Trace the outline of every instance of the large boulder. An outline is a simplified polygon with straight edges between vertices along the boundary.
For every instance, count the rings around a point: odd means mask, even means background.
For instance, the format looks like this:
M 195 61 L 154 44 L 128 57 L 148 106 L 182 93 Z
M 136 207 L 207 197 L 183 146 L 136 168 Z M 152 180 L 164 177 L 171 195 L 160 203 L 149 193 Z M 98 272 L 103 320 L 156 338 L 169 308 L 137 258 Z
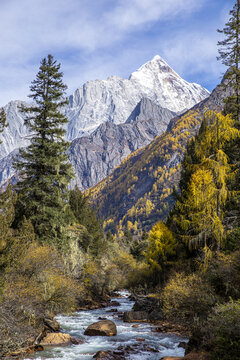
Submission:
M 102 351 L 98 351 L 93 357 L 94 359 L 99 360 L 123 360 L 132 358 L 133 354 L 135 359 L 139 358 L 137 356 L 143 352 L 145 353 L 147 352 L 156 353 L 160 352 L 155 348 L 149 346 L 143 342 L 139 342 L 139 343 L 132 344 L 132 346 L 129 345 L 125 346 L 120 345 L 117 349 L 113 350 Z
M 123 321 L 126 322 L 136 322 L 147 321 L 149 320 L 149 316 L 147 312 L 145 311 L 135 311 L 131 310 L 124 313 L 123 317 Z
M 163 313 L 161 309 L 157 309 L 157 308 L 148 314 L 149 316 L 149 320 L 152 322 L 157 322 L 163 320 L 164 316 L 163 317 Z
M 161 321 L 163 318 L 162 306 L 161 302 L 159 298 L 155 296 L 139 296 L 135 299 L 135 303 L 133 307 L 133 311 L 137 313 L 139 312 L 140 313 L 145 312 L 149 315 L 147 317 L 149 321 L 154 322 Z
M 210 354 L 204 351 L 202 352 L 192 352 L 188 354 L 183 357 L 164 357 L 160 359 L 162 360 L 210 360 Z
M 117 333 L 117 329 L 115 323 L 109 320 L 103 320 L 94 323 L 88 326 L 89 327 L 85 330 L 84 335 L 93 336 L 115 336 Z
M 61 345 L 80 344 L 84 342 L 80 339 L 75 338 L 66 333 L 62 333 L 58 332 L 59 333 L 49 333 L 41 340 L 40 345 L 43 346 L 59 346 Z
M 122 351 L 114 351 L 108 350 L 110 351 L 98 351 L 93 357 L 94 359 L 99 360 L 125 360 L 124 352 Z
M 135 300 L 135 305 L 134 303 L 133 310 L 136 311 L 146 311 L 150 313 L 152 311 L 157 307 L 159 307 L 161 306 L 160 301 L 158 298 L 151 296 L 138 296 Z
M 61 345 L 68 345 L 72 343 L 71 341 L 71 337 L 69 334 L 61 333 L 49 333 L 41 340 L 40 345 L 45 346 L 52 345 L 56 346 Z

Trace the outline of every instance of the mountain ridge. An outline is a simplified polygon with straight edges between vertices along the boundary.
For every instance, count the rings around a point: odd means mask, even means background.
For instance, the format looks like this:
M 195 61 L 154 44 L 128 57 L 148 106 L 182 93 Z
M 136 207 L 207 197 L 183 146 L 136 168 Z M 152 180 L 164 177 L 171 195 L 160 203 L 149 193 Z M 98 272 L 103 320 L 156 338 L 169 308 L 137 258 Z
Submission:
M 172 78 L 168 81 L 154 83 L 154 79 L 158 77 L 159 71 L 163 71 L 162 78 L 167 78 L 170 69 L 169 65 L 166 73 L 166 66 L 161 66 L 163 60 L 159 57 L 154 58 L 142 66 L 147 67 L 147 75 L 153 80 L 153 88 L 147 87 L 135 79 L 123 79 L 114 75 L 105 80 L 94 80 L 87 82 L 77 89 L 73 94 L 69 96 L 69 105 L 62 110 L 70 122 L 66 126 L 66 139 L 70 141 L 91 133 L 103 122 L 110 121 L 116 124 L 125 122 L 141 99 L 146 97 L 161 106 L 175 112 L 180 112 L 209 96 L 209 92 L 201 86 L 193 90 L 192 85 L 184 80 L 176 73 L 173 83 Z M 2 143 L 0 146 L 0 159 L 4 157 L 14 150 L 22 146 L 27 146 L 29 133 L 24 124 L 23 114 L 20 111 L 21 101 L 17 100 L 8 103 L 5 107 L 9 126 L 0 137 Z M 144 70 L 139 71 L 144 76 Z
M 110 122 L 106 122 L 100 125 L 91 135 L 74 140 L 69 150 L 70 160 L 72 162 L 74 170 L 76 174 L 76 179 L 72 181 L 71 186 L 77 184 L 80 189 L 86 189 L 94 185 L 111 173 L 118 164 L 126 157 L 135 150 L 144 146 L 151 142 L 157 136 L 165 131 L 170 121 L 176 114 L 155 104 L 149 99 L 143 98 L 136 107 L 125 124 L 115 124 Z
M 109 175 L 112 170 L 127 156 L 132 152 L 148 144 L 158 135 L 166 130 L 169 122 L 176 114 L 167 109 L 162 108 L 154 103 L 150 99 L 143 98 L 139 103 L 130 116 L 130 121 L 123 124 L 116 124 L 109 122 L 102 123 L 93 133 L 88 136 L 84 136 L 73 141 L 69 149 L 69 157 L 76 175 L 75 179 L 72 180 L 71 187 L 72 189 L 76 184 L 82 191 L 94 185 L 105 177 Z M 12 166 L 12 160 L 13 156 L 18 156 L 18 150 L 16 149 L 1 160 L 0 165 L 0 184 L 4 184 L 11 177 L 13 184 L 18 179 Z
M 153 81 L 158 81 L 146 89 L 146 85 L 141 85 L 136 79 L 130 80 L 112 76 L 105 80 L 96 80 L 87 82 L 70 96 L 68 106 L 62 110 L 70 120 L 66 128 L 67 132 L 66 137 L 70 142 L 73 138 L 73 144 L 69 151 L 71 161 L 76 172 L 76 179 L 72 181 L 71 186 L 77 185 L 82 189 L 93 186 L 107 176 L 124 158 L 137 149 L 146 145 L 154 139 L 154 137 L 165 131 L 170 120 L 176 114 L 159 103 L 171 103 L 174 97 L 180 98 L 179 103 L 172 104 L 178 112 L 189 105 L 189 101 L 194 103 L 199 100 L 208 96 L 208 92 L 199 85 L 200 90 L 193 94 L 188 102 L 184 102 L 193 86 L 186 82 L 159 56 L 155 56 L 152 60 L 146 63 L 130 76 L 135 77 L 137 73 L 144 77 L 146 73 Z M 0 146 L 0 158 L 2 158 L 0 166 L 0 184 L 4 184 L 10 177 L 14 181 L 18 180 L 16 175 L 11 167 L 12 163 L 11 153 L 17 156 L 17 148 L 28 146 L 30 134 L 24 123 L 24 117 L 20 110 L 21 101 L 12 101 L 5 108 L 9 125 L 0 137 L 3 142 Z M 174 74 L 174 85 L 170 80 L 161 85 L 162 78 L 168 79 L 169 73 Z M 181 91 L 175 85 L 182 86 Z

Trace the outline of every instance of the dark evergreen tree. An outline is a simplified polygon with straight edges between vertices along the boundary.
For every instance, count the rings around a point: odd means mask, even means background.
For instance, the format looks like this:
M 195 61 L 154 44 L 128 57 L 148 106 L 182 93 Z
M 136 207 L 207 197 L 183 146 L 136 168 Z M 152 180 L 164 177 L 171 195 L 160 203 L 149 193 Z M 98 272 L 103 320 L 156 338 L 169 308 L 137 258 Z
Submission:
M 225 101 L 225 114 L 232 113 L 240 126 L 240 71 L 239 67 L 240 57 L 240 0 L 237 0 L 233 8 L 230 12 L 230 18 L 223 29 L 217 31 L 225 35 L 225 39 L 218 42 L 219 50 L 219 55 L 218 59 L 225 65 L 229 68 L 225 76 L 225 79 L 228 80 L 228 84 L 233 90 L 233 95 L 226 98 Z
M 168 224 L 173 231 L 187 244 L 190 250 L 195 250 L 209 245 L 212 249 L 219 249 L 223 246 L 224 232 L 223 217 L 226 203 L 230 196 L 229 180 L 233 177 L 233 170 L 228 157 L 224 151 L 225 144 L 239 138 L 239 132 L 234 126 L 234 121 L 230 115 L 225 116 L 220 113 L 209 111 L 205 113 L 199 133 L 194 140 L 189 143 L 182 166 L 182 171 L 180 183 L 180 188 L 181 192 L 174 207 L 168 219 Z
M 101 255 L 101 254 L 106 248 L 106 243 L 104 235 L 100 221 L 97 217 L 94 211 L 90 202 L 89 196 L 85 195 L 76 187 L 75 189 L 70 191 L 70 206 L 73 213 L 75 217 L 75 221 L 79 224 L 84 225 L 91 237 L 89 238 L 92 242 L 88 244 L 88 248 L 92 255 L 95 256 Z
M 225 98 L 224 115 L 231 113 L 235 121 L 235 126 L 240 130 L 240 70 L 239 66 L 240 60 L 240 0 L 237 0 L 234 5 L 232 10 L 230 12 L 230 18 L 223 29 L 224 30 L 217 30 L 225 35 L 225 39 L 218 42 L 220 55 L 218 59 L 222 60 L 222 63 L 228 67 L 228 70 L 225 76 L 227 87 L 230 87 L 232 95 Z M 239 194 L 240 186 L 239 188 L 240 180 L 240 163 L 239 159 L 240 145 L 240 138 L 238 138 L 226 144 L 226 152 L 230 159 L 231 163 L 235 164 L 236 170 L 236 179 L 231 181 L 230 188 Z M 229 203 L 228 210 L 238 210 L 238 221 L 240 225 L 240 197 L 236 196 L 235 198 L 231 199 L 231 203 Z
M 68 103 L 65 94 L 66 86 L 62 81 L 63 72 L 60 72 L 60 65 L 54 60 L 52 55 L 47 55 L 49 57 L 42 59 L 38 74 L 30 87 L 31 94 L 28 96 L 33 99 L 34 105 L 27 107 L 23 107 L 22 110 L 26 115 L 25 122 L 29 129 L 31 134 L 30 145 L 25 149 L 20 150 L 21 159 L 15 161 L 15 166 L 20 174 L 21 181 L 18 182 L 16 189 L 19 194 L 17 208 L 17 217 L 19 222 L 23 216 L 31 220 L 37 235 L 42 241 L 46 241 L 54 244 L 62 248 L 65 237 L 65 228 L 69 221 L 68 202 L 69 195 L 68 186 L 73 174 L 72 167 L 68 160 L 66 152 L 70 144 L 64 140 L 65 131 L 62 126 L 69 121 L 59 110 Z

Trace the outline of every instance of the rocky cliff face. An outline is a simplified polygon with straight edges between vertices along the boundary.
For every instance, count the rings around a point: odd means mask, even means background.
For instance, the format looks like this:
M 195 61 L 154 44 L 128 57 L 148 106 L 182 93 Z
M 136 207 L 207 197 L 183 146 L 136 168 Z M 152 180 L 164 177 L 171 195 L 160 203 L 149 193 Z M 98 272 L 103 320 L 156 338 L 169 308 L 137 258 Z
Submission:
M 105 80 L 97 80 L 88 82 L 74 92 L 69 98 L 69 105 L 62 110 L 68 119 L 66 138 L 70 141 L 74 140 L 69 152 L 71 161 L 76 172 L 76 178 L 72 184 L 76 183 L 83 189 L 94 185 L 110 173 L 124 158 L 137 149 L 148 144 L 158 135 L 165 131 L 170 120 L 176 114 L 204 99 L 209 96 L 208 91 L 197 84 L 189 84 L 171 69 L 167 63 L 159 56 L 155 56 L 152 60 L 145 64 L 127 79 L 123 79 L 113 76 Z M 24 122 L 24 115 L 20 112 L 22 101 L 12 101 L 5 108 L 9 126 L 0 137 L 2 144 L 0 144 L 0 179 L 2 184 L 15 174 L 12 168 L 12 154 L 17 154 L 17 150 L 28 145 L 30 136 Z
M 19 150 L 17 149 L 15 150 L 14 150 L 9 154 L 7 156 L 0 160 L 0 184 L 1 188 L 5 188 L 5 187 L 7 184 L 9 179 L 11 179 L 11 183 L 14 184 L 17 182 L 18 178 L 16 173 L 12 166 L 13 160 L 13 159 L 18 157 L 19 155 Z
M 135 72 L 130 75 L 129 79 L 123 79 L 113 75 L 106 80 L 97 80 L 88 82 L 78 89 L 75 92 L 69 99 L 70 101 L 69 106 L 65 111 L 66 115 L 70 120 L 67 131 L 67 138 L 70 140 L 91 132 L 102 123 L 108 121 L 117 124 L 124 123 L 128 118 L 133 110 L 142 98 L 148 98 L 161 107 L 166 108 L 174 112 L 179 113 L 189 108 L 209 96 L 209 92 L 198 84 L 191 84 L 182 79 L 161 57 L 157 55 Z
M 76 175 L 75 179 L 71 181 L 71 188 L 77 184 L 80 189 L 86 189 L 95 185 L 105 177 L 109 175 L 114 168 L 121 163 L 121 161 L 134 151 L 149 144 L 156 136 L 164 132 L 167 128 L 169 122 L 176 114 L 155 104 L 151 100 L 144 98 L 139 103 L 134 110 L 125 124 L 120 124 L 116 125 L 109 121 L 102 124 L 91 134 L 74 140 L 69 150 L 69 158 L 73 166 Z M 13 158 L 18 156 L 18 150 L 16 149 L 0 161 L 0 184 L 5 184 L 10 177 L 13 184 L 18 180 L 12 165 Z
M 137 149 L 147 145 L 158 135 L 165 131 L 170 121 L 176 114 L 155 104 L 151 100 L 144 98 L 139 103 L 134 110 L 125 124 L 115 124 L 109 121 L 100 125 L 91 135 L 74 140 L 72 145 L 69 150 L 70 160 L 73 165 L 75 171 L 76 177 L 72 182 L 71 186 L 77 184 L 79 188 L 86 189 L 96 184 L 109 174 L 125 158 L 131 153 Z
M 62 110 L 69 120 L 66 137 L 70 141 L 82 136 L 90 134 L 101 124 L 108 121 L 117 124 L 125 123 L 140 100 L 145 97 L 151 100 L 162 107 L 167 108 L 174 112 L 180 112 L 209 96 L 209 92 L 199 85 L 188 83 L 172 70 L 164 60 L 159 56 L 155 56 L 152 60 L 142 66 L 138 71 L 133 73 L 129 79 L 122 79 L 116 76 L 109 77 L 107 80 L 99 80 L 89 81 L 75 91 L 69 98 L 69 105 Z M 7 119 L 9 126 L 4 133 L 0 135 L 2 142 L 0 146 L 0 159 L 6 156 L 15 149 L 28 144 L 28 132 L 24 124 L 24 117 L 20 110 L 21 101 L 11 101 L 5 108 Z
M 29 133 L 24 123 L 24 115 L 21 111 L 21 106 L 27 104 L 20 101 L 10 101 L 4 108 L 6 114 L 8 126 L 0 136 L 0 140 L 3 142 L 0 145 L 0 159 L 1 159 L 9 154 L 14 150 L 23 146 L 27 146 L 29 142 L 28 141 L 28 137 Z

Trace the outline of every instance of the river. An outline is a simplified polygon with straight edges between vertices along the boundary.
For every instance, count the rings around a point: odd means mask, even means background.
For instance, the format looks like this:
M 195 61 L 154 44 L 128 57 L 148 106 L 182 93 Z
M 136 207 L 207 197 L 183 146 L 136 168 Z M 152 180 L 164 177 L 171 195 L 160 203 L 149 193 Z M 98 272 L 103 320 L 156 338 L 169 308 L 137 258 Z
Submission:
M 60 323 L 62 330 L 73 336 L 80 338 L 85 341 L 83 344 L 60 347 L 53 347 L 37 353 L 25 360 L 33 359 L 38 360 L 87 360 L 92 359 L 94 354 L 100 350 L 114 350 L 122 346 L 124 347 L 129 346 L 137 353 L 132 353 L 127 355 L 126 359 L 133 360 L 158 360 L 165 356 L 184 356 L 184 348 L 178 347 L 179 341 L 187 341 L 187 339 L 173 334 L 153 332 L 154 325 L 149 323 L 139 323 L 137 328 L 133 327 L 133 323 L 124 323 L 120 317 L 115 313 L 109 311 L 117 306 L 112 306 L 107 308 L 92 310 L 80 311 L 70 316 L 61 315 L 56 316 L 56 320 Z M 111 337 L 95 337 L 85 336 L 84 332 L 89 324 L 99 321 L 99 317 L 114 321 L 117 327 L 117 336 Z M 118 312 L 123 312 L 131 310 L 134 302 L 128 299 L 128 292 L 121 292 L 122 298 L 112 298 L 112 301 L 117 301 L 121 304 L 117 308 Z

